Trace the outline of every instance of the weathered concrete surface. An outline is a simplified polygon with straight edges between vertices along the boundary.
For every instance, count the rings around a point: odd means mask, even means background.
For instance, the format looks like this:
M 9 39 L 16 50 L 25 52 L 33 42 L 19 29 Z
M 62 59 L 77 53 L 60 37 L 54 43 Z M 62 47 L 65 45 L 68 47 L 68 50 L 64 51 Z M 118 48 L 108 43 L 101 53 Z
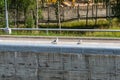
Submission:
M 120 80 L 120 49 L 119 44 L 99 44 L 95 43 L 89 44 L 84 43 L 80 45 L 76 45 L 75 43 L 71 43 L 63 44 L 64 43 L 58 44 L 50 44 L 49 42 L 44 43 L 24 41 L 8 41 L 3 40 L 5 41 L 0 41 L 0 80 Z

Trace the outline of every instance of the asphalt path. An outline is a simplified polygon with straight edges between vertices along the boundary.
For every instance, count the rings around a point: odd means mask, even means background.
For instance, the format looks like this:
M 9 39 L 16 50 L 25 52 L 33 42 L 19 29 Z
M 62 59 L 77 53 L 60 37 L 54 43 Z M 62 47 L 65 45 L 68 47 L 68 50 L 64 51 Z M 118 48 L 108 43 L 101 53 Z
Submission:
M 85 38 L 81 37 L 83 38 L 79 37 L 45 37 L 41 36 L 43 37 L 37 36 L 0 36 L 0 43 L 14 43 L 19 44 L 19 43 L 23 44 L 21 43 L 32 44 L 37 44 L 35 45 L 40 44 L 51 44 L 51 42 L 57 38 L 58 38 L 58 45 L 63 45 L 67 44 L 72 45 L 76 45 L 79 41 L 80 39 L 82 42 L 82 44 L 91 44 L 95 45 L 93 44 L 97 45 L 101 45 L 105 46 L 103 45 L 114 46 L 120 46 L 120 39 L 118 38 L 87 38 L 83 37 Z

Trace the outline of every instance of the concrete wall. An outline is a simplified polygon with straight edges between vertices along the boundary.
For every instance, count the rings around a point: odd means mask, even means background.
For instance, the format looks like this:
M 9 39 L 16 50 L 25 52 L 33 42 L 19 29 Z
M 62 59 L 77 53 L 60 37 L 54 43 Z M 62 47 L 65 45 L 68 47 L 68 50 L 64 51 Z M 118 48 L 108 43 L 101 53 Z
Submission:
M 63 49 L 59 46 L 51 46 L 51 48 L 50 48 L 43 46 L 36 46 L 38 47 L 32 46 L 14 46 L 12 45 L 8 46 L 0 45 L 0 80 L 120 80 L 120 59 L 119 52 L 120 54 L 120 49 L 115 49 L 117 48 L 111 49 L 107 49 L 101 48 L 97 49 L 91 48 L 85 48 L 77 47 L 79 48 L 73 47 L 64 47 Z M 55 48 L 56 47 L 61 50 L 57 52 Z M 66 49 L 66 53 L 65 51 L 64 49 Z M 43 49 L 44 47 L 44 51 Z
M 79 7 L 72 8 L 74 7 L 65 7 L 60 9 L 60 16 L 62 21 L 77 18 L 81 18 L 79 19 L 84 18 L 84 19 L 88 16 L 89 18 L 93 17 L 91 18 L 98 17 L 104 17 L 109 16 L 109 14 L 112 16 L 111 10 L 109 11 L 110 13 L 106 13 L 106 8 L 99 8 L 98 6 L 97 13 L 96 15 L 96 10 L 95 6 L 89 6 L 88 13 L 88 15 L 85 14 L 87 14 L 87 6 L 81 6 L 78 8 Z M 42 15 L 43 19 L 42 17 L 43 20 L 48 20 L 49 18 L 50 22 L 52 20 L 56 20 L 55 8 L 51 7 L 50 8 L 46 8 L 42 10 Z
M 92 5 L 91 7 L 91 4 L 88 8 L 88 11 L 87 10 L 87 6 L 72 7 L 66 7 L 60 8 L 60 15 L 61 21 L 75 19 L 86 19 L 86 17 L 90 18 L 94 18 L 98 17 L 97 18 L 101 17 L 101 18 L 109 16 L 114 16 L 113 12 L 112 14 L 112 10 L 111 8 L 109 9 L 101 5 L 97 7 L 97 10 L 95 6 L 96 5 Z M 48 7 L 50 8 L 42 8 L 41 18 L 39 20 L 44 22 L 45 21 L 57 21 L 56 16 L 56 9 L 52 7 Z M 9 11 L 9 16 L 10 14 L 9 18 L 11 22 L 15 20 L 15 16 L 17 15 L 13 14 L 16 12 L 14 10 L 10 10 L 12 11 Z M 18 15 L 20 16 L 18 16 L 19 18 L 18 19 L 19 21 L 23 21 L 24 22 L 25 17 L 23 12 L 19 12 Z M 32 11 L 30 14 L 29 12 L 29 14 L 33 15 Z M 88 12 L 88 16 L 87 13 Z

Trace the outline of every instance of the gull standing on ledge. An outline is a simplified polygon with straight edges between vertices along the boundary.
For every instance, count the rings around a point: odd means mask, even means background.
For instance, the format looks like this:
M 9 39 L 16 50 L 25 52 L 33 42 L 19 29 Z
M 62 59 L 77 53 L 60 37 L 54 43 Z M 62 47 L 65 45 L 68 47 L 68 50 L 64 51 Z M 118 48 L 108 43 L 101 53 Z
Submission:
M 81 44 L 82 44 L 82 40 L 79 40 L 77 43 L 78 45 Z
M 57 44 L 58 42 L 58 36 L 56 39 L 51 42 L 53 44 Z

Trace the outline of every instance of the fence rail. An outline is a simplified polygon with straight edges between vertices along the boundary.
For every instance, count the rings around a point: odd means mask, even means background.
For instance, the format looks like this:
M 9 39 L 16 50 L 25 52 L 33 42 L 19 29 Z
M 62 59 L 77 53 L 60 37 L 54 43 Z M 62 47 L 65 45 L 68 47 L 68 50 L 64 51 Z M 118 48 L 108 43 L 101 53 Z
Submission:
M 118 30 L 114 29 L 66 29 L 52 28 L 9 28 L 14 31 L 14 30 L 21 31 L 19 30 L 32 31 L 74 31 L 87 32 L 120 32 L 120 28 L 119 30 L 117 29 Z M 0 30 L 5 30 L 7 28 L 0 28 Z

